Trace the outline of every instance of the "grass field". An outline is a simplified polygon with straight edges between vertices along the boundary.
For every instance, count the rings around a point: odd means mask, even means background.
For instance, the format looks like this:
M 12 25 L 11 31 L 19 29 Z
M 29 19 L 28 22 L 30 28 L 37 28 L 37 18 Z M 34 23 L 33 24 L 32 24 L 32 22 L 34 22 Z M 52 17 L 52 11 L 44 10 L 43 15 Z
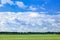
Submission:
M 0 34 L 0 40 L 60 40 L 60 35 L 58 34 Z

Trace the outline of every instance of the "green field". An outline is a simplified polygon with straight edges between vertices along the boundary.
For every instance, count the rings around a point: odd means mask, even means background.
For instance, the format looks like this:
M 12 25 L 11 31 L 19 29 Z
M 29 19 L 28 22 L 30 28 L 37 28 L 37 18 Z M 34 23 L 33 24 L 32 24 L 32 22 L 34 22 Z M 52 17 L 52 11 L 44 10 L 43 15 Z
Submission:
M 0 34 L 0 40 L 60 40 L 60 35 L 58 34 Z

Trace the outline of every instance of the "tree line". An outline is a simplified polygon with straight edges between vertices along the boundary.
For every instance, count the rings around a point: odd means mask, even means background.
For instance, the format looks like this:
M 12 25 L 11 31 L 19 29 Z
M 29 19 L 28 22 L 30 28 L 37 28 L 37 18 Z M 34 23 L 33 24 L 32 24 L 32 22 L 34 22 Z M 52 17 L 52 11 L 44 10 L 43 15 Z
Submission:
M 0 34 L 60 34 L 60 32 L 0 32 Z

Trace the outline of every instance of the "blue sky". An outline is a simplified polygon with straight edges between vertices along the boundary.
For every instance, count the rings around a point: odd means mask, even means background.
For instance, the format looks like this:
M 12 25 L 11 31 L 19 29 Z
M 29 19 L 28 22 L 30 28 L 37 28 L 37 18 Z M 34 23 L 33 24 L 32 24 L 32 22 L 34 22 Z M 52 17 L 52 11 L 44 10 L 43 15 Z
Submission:
M 0 32 L 3 31 L 16 32 L 49 32 L 47 31 L 54 32 L 60 32 L 60 0 L 0 0 Z
M 59 12 L 60 11 L 60 0 L 11 0 L 12 1 L 12 3 L 7 2 L 5 3 L 2 1 L 0 2 L 0 4 L 3 4 L 3 7 L 0 7 L 0 12 L 26 12 L 26 11 L 33 11 L 33 12 L 49 12 L 50 14 L 52 13 L 53 14 L 53 13 L 56 14 L 56 12 Z M 19 7 L 19 5 L 17 4 L 17 2 L 22 2 L 22 5 L 26 6 L 25 8 Z M 32 10 L 29 7 L 32 6 L 32 8 L 36 8 L 36 10 Z M 12 4 L 10 5 L 10 4 Z M 7 1 L 7 0 L 6 0 Z M 9 0 L 8 1 L 9 1 Z M 12 3 L 13 3 L 13 4 Z M 51 13 L 50 12 L 51 12 Z

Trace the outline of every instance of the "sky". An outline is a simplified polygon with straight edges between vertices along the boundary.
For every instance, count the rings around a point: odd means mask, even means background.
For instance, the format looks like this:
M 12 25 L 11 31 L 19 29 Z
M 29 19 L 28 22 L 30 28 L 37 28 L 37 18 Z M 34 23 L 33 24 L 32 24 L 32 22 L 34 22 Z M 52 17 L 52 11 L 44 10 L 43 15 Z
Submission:
M 0 32 L 60 32 L 60 0 L 0 0 Z

